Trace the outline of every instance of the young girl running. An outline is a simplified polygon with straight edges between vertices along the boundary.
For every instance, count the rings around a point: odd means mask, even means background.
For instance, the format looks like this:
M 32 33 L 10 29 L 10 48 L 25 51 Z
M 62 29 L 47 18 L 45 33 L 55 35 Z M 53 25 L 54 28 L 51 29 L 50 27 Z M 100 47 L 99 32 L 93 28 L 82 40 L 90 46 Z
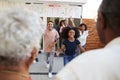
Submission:
M 65 49 L 64 58 L 64 65 L 65 65 L 69 62 L 74 58 L 77 56 L 76 51 L 77 47 L 79 47 L 79 48 L 83 53 L 85 50 L 81 45 L 78 39 L 77 41 L 77 37 L 78 38 L 80 34 L 79 33 L 78 28 L 74 27 L 67 27 L 63 30 L 62 37 L 64 40 L 62 44 L 60 49 L 56 52 L 56 54 L 58 57 L 60 53 Z

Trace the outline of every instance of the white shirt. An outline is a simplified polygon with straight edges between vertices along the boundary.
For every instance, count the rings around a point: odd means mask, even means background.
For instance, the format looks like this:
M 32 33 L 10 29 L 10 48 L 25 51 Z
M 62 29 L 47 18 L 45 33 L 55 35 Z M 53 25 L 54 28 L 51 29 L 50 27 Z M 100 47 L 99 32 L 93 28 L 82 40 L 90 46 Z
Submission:
M 84 31 L 83 34 L 80 30 L 80 37 L 78 39 L 83 47 L 86 43 L 87 38 L 88 34 L 88 30 Z
M 118 38 L 117 38 L 112 41 L 105 47 L 101 49 L 98 49 L 86 52 L 76 58 L 69 63 L 56 75 L 55 80 L 120 80 L 120 37 Z

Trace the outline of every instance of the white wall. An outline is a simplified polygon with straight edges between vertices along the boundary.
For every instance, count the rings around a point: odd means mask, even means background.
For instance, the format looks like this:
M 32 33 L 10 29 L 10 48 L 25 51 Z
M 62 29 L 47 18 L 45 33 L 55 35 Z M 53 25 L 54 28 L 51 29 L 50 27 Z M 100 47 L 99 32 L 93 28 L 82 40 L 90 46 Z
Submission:
M 92 18 L 92 19 L 96 18 L 97 14 L 98 8 L 102 0 L 88 0 L 86 4 L 83 5 L 83 18 Z
M 51 2 L 54 3 L 52 2 L 64 3 L 75 4 L 76 5 L 85 4 L 87 0 L 39 0 L 37 1 L 44 2 Z
M 50 2 L 55 3 L 66 3 L 79 4 L 77 5 L 86 3 L 87 0 L 0 0 L 2 1 L 6 1 L 19 2 L 38 2 L 39 3 L 44 2 L 42 3 L 46 2 L 44 3 L 48 2 L 46 3 L 52 3 Z

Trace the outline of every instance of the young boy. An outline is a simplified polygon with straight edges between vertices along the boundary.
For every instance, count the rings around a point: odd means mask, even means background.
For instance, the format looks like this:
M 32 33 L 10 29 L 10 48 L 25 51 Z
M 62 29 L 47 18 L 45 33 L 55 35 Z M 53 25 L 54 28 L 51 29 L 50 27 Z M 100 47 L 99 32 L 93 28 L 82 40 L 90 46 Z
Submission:
M 54 29 L 53 28 L 53 22 L 51 21 L 49 21 L 47 25 L 47 28 L 44 33 L 43 38 L 44 42 L 43 40 L 43 48 L 44 46 L 43 50 L 44 49 L 46 64 L 47 62 L 47 67 L 49 67 L 48 77 L 51 78 L 52 78 L 52 72 L 53 62 L 55 51 L 55 44 L 58 42 L 59 36 L 58 32 Z

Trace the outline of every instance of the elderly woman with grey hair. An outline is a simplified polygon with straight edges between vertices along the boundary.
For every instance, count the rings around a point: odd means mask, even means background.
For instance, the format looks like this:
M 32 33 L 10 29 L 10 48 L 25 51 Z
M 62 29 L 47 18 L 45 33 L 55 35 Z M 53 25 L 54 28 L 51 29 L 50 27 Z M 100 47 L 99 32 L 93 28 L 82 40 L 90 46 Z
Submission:
M 36 56 L 38 52 L 39 47 L 39 43 L 41 35 L 40 32 L 41 32 L 40 27 L 40 21 L 41 21 L 39 17 L 36 13 L 33 13 L 33 12 L 26 9 L 7 9 L 6 11 L 1 10 L 0 15 L 0 80 L 30 80 L 29 77 L 29 68 Z

